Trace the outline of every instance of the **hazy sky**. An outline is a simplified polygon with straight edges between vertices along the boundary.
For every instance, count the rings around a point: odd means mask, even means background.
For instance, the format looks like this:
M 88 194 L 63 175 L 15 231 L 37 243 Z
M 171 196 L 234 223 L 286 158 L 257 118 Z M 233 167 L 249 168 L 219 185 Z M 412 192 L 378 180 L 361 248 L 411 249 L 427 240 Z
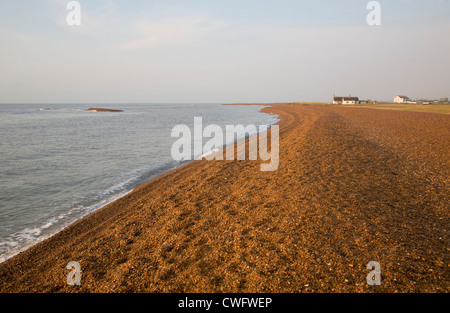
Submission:
M 0 102 L 74 103 L 223 102 L 329 101 L 333 95 L 353 95 L 365 99 L 392 100 L 397 94 L 405 94 L 412 99 L 450 97 L 450 0 L 381 0 L 381 26 L 369 26 L 366 21 L 368 13 L 366 0 L 94 0 L 79 0 L 81 7 L 81 26 L 69 26 L 66 21 L 68 0 L 0 0 Z

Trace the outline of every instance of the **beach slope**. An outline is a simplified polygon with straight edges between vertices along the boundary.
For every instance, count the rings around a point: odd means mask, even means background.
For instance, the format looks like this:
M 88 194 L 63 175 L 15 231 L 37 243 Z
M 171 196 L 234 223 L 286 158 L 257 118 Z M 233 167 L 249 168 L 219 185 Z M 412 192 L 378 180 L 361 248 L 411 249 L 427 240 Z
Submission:
M 277 171 L 261 172 L 259 161 L 195 161 L 138 187 L 135 191 L 81 220 L 51 238 L 0 264 L 0 292 L 373 292 L 449 292 L 449 249 L 447 232 L 449 223 L 450 115 L 291 104 L 273 104 L 263 110 L 280 116 L 280 163 Z M 379 262 L 382 275 L 381 286 L 367 286 L 366 277 L 369 272 L 366 267 L 370 261 Z M 68 286 L 66 279 L 70 271 L 65 268 L 70 261 L 80 262 L 82 273 L 80 286 Z

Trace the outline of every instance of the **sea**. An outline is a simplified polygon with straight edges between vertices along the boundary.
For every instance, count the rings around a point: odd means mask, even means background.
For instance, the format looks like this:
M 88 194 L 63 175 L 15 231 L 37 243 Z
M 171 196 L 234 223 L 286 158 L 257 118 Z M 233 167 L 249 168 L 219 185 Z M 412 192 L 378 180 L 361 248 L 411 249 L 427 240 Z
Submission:
M 174 161 L 171 154 L 172 145 L 178 140 L 170 135 L 175 125 L 186 125 L 194 129 L 194 117 L 202 117 L 203 126 L 213 124 L 221 126 L 225 129 L 225 125 L 272 125 L 278 121 L 277 116 L 260 112 L 261 106 L 228 106 L 214 103 L 206 104 L 185 103 L 181 104 L 0 104 L 0 263 L 62 230 L 71 224 L 130 192 L 137 186 L 188 162 L 187 160 Z M 86 111 L 91 107 L 124 110 L 120 113 Z

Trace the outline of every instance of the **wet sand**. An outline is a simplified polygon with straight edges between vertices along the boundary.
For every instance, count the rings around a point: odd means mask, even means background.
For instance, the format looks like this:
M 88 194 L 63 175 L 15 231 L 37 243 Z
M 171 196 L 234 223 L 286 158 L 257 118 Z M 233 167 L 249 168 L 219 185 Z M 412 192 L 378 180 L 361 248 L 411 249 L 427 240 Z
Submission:
M 260 172 L 260 161 L 195 161 L 138 187 L 131 193 L 83 219 L 61 232 L 0 265 L 0 292 L 449 292 L 449 248 L 447 231 L 449 227 L 450 115 L 354 108 L 275 104 L 262 110 L 280 115 L 280 165 L 276 172 Z M 72 261 L 80 262 L 82 271 L 81 286 L 68 286 L 66 280 L 69 271 L 65 266 Z M 380 262 L 382 275 L 380 286 L 368 286 L 366 265 L 371 261 Z

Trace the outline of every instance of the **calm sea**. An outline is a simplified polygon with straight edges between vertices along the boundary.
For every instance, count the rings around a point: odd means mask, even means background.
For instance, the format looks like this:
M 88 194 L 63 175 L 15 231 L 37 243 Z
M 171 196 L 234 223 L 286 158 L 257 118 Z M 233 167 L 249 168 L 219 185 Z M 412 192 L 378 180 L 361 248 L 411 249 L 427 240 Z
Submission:
M 274 124 L 278 119 L 274 116 L 259 112 L 261 106 L 225 106 L 218 104 L 106 104 L 99 105 L 68 104 L 0 104 L 0 262 L 5 260 L 61 230 L 81 218 L 128 193 L 138 185 L 183 164 L 172 160 L 171 147 L 177 138 L 171 138 L 171 130 L 175 125 L 184 124 L 193 128 L 194 117 L 203 117 L 203 125 L 214 124 L 222 126 L 233 124 L 253 125 Z M 125 110 L 123 113 L 85 112 L 91 106 Z

